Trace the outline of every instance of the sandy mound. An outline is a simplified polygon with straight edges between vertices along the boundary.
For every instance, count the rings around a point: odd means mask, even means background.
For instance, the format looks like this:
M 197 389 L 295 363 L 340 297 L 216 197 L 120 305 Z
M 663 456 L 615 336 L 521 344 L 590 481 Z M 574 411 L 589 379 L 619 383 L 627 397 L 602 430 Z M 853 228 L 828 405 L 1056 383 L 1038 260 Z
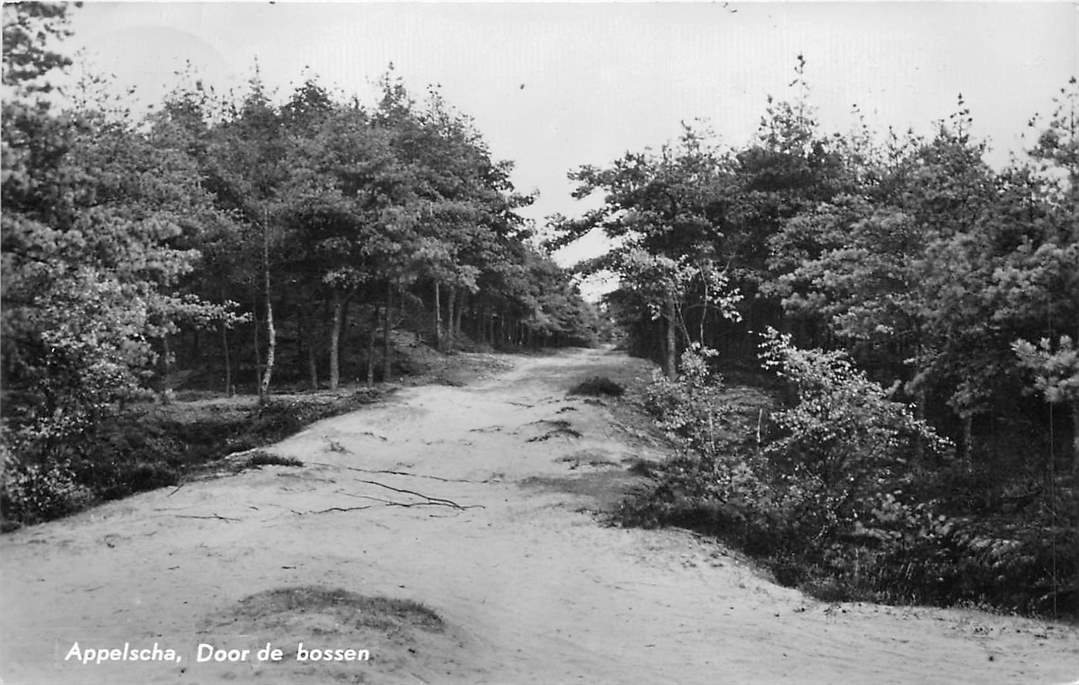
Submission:
M 436 612 L 413 600 L 363 595 L 353 592 L 316 586 L 300 586 L 268 590 L 245 597 L 235 604 L 208 617 L 198 633 L 219 649 L 251 649 L 255 665 L 239 664 L 245 670 L 254 669 L 265 682 L 293 682 L 299 676 L 323 682 L 385 683 L 437 681 L 439 676 L 459 670 L 458 656 L 465 644 Z M 281 649 L 280 659 L 259 660 L 257 650 L 265 648 L 268 642 L 272 649 Z

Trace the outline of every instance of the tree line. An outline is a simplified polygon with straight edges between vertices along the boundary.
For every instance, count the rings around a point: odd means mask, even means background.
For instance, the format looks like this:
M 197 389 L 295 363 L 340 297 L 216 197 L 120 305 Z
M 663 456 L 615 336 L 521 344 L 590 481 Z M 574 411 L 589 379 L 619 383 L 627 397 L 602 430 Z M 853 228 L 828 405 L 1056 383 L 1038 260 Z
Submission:
M 680 138 L 659 148 L 627 153 L 607 166 L 585 165 L 571 172 L 578 198 L 602 192 L 604 205 L 578 218 L 554 217 L 558 246 L 598 227 L 617 242 L 613 251 L 580 266 L 584 271 L 611 270 L 622 284 L 608 299 L 629 335 L 631 350 L 661 362 L 668 376 L 675 377 L 679 352 L 693 345 L 720 350 L 728 361 L 755 361 L 760 334 L 770 326 L 792 335 L 796 346 L 846 350 L 877 380 L 916 404 L 918 414 L 955 436 L 964 460 L 974 457 L 977 434 L 988 435 L 994 425 L 1032 416 L 1043 401 L 1054 408 L 1075 440 L 1072 464 L 1079 469 L 1079 101 L 1074 77 L 1058 94 L 1054 113 L 1028 122 L 1034 139 L 1028 153 L 996 171 L 985 160 L 987 144 L 972 135 L 972 115 L 960 96 L 957 111 L 937 123 L 931 137 L 889 130 L 879 136 L 862 120 L 853 132 L 828 135 L 821 131 L 810 102 L 804 60 L 799 57 L 790 101 L 769 100 L 755 139 L 743 147 L 722 149 L 704 128 L 686 125 Z
M 533 238 L 533 227 L 517 213 L 534 199 L 512 187 L 510 162 L 495 160 L 476 125 L 431 87 L 419 103 L 390 68 L 379 81 L 379 98 L 369 105 L 330 90 L 311 75 L 279 102 L 256 72 L 241 94 L 217 94 L 188 72 L 180 75 L 179 85 L 146 115 L 134 115 L 100 77 L 85 77 L 60 100 L 49 80 L 72 63 L 57 47 L 68 34 L 66 4 L 26 2 L 3 6 L 3 178 L 2 191 L 4 444 L 9 456 L 30 459 L 59 454 L 106 416 L 152 392 L 167 399 L 173 382 L 184 377 L 224 392 L 248 389 L 266 400 L 277 383 L 336 389 L 345 379 L 388 380 L 394 374 L 396 331 L 407 330 L 446 353 L 465 343 L 505 348 L 588 343 L 596 330 L 597 313 L 581 298 L 572 275 L 555 265 Z
M 598 228 L 614 242 L 612 251 L 580 266 L 583 271 L 612 271 L 621 283 L 606 299 L 633 353 L 655 359 L 665 371 L 643 394 L 643 405 L 679 447 L 676 457 L 652 469 L 653 483 L 623 504 L 619 516 L 628 524 L 690 526 L 736 544 L 771 567 L 777 580 L 825 599 L 982 605 L 1017 611 L 1072 617 L 1079 606 L 1079 193 L 1079 86 L 1074 78 L 1058 92 L 1052 114 L 1029 120 L 1029 149 L 998 170 L 986 162 L 987 143 L 974 137 L 972 116 L 964 101 L 928 135 L 872 131 L 862 118 L 852 132 L 826 135 L 815 117 L 800 56 L 790 99 L 769 99 L 755 138 L 743 146 L 721 147 L 703 125 L 684 125 L 681 137 L 656 149 L 632 151 L 604 166 L 584 165 L 570 172 L 578 198 L 601 193 L 603 205 L 577 218 L 554 217 L 552 244 L 560 246 Z M 757 388 L 732 390 L 726 377 Z

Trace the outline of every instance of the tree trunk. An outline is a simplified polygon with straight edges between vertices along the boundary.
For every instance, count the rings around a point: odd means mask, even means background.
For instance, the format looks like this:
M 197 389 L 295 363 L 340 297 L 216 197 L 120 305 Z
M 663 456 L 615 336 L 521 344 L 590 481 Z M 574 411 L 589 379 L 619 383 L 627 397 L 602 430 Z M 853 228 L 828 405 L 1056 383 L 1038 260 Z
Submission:
M 223 353 L 225 368 L 225 392 L 228 397 L 233 397 L 232 373 L 229 344 L 227 332 L 228 329 L 227 324 L 224 320 L 221 323 L 221 333 Z
M 383 339 L 383 382 L 389 382 L 391 379 L 391 348 L 390 333 L 391 325 L 393 288 L 392 283 L 387 283 L 386 300 L 384 316 Z
M 1073 473 L 1079 476 L 1079 400 L 1073 400 L 1071 403 L 1071 411 L 1073 426 Z
M 274 324 L 270 271 L 269 266 L 269 228 L 264 218 L 263 231 L 263 262 L 267 334 L 268 338 L 265 370 L 262 376 L 259 388 L 259 394 L 260 404 L 265 404 L 269 398 L 269 390 L 274 366 L 276 346 L 276 332 Z
M 699 326 L 699 338 L 698 342 L 702 348 L 705 346 L 705 340 L 706 322 L 709 305 L 710 295 L 708 279 L 702 270 L 702 279 L 704 286 L 704 298 L 701 311 Z
M 172 391 L 170 378 L 172 369 L 171 358 L 171 351 L 168 332 L 162 336 L 162 347 L 163 351 L 162 358 L 162 385 L 161 400 L 163 404 L 169 404 L 171 400 Z
M 924 422 L 926 420 L 928 395 L 927 391 L 924 386 L 917 389 L 915 395 L 915 406 L 916 418 L 920 421 Z M 917 459 L 920 463 L 924 462 L 925 454 L 925 441 L 920 435 L 916 440 L 915 450 Z
M 962 455 L 962 462 L 967 471 L 972 467 L 973 439 L 973 415 L 968 412 L 963 414 L 962 419 L 963 438 Z
M 666 328 L 665 372 L 668 378 L 672 380 L 677 380 L 677 326 L 675 312 L 675 304 L 673 294 L 667 293 L 665 305 L 667 323 Z
M 255 371 L 256 375 L 255 382 L 255 392 L 258 393 L 261 383 L 262 364 L 260 346 L 260 339 L 259 332 L 261 323 L 257 316 L 257 294 L 255 294 L 256 301 L 253 307 L 253 337 L 254 349 Z
M 338 291 L 334 291 L 332 301 L 332 322 L 330 335 L 329 389 L 334 391 L 338 388 L 340 376 L 339 358 L 340 344 L 340 338 L 344 315 L 344 309 L 348 304 Z
M 444 344 L 442 330 L 441 304 L 440 291 L 440 284 L 437 278 L 434 282 L 434 326 L 435 348 L 441 352 Z
M 307 308 L 300 306 L 299 310 L 298 351 L 298 357 L 306 367 L 309 385 L 311 390 L 318 390 L 317 355 L 317 343 L 311 323 L 311 317 L 308 313 Z
M 376 306 L 372 323 L 367 338 L 366 365 L 366 383 L 370 388 L 374 383 L 374 358 L 376 342 L 377 326 L 379 318 L 379 308 Z
M 454 338 L 455 340 L 460 338 L 462 330 L 462 317 L 465 306 L 465 292 L 462 290 L 457 302 L 457 308 L 455 313 L 454 328 Z
M 457 288 L 451 287 L 448 293 L 447 300 L 447 330 L 446 334 L 448 350 L 453 350 L 455 346 L 455 306 L 457 299 Z

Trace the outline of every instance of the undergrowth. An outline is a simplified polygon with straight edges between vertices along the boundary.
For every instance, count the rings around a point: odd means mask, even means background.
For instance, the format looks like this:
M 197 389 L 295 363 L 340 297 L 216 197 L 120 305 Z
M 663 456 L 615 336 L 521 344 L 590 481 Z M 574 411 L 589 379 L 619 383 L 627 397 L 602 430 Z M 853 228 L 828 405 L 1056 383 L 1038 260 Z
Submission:
M 74 513 L 96 503 L 120 498 L 142 491 L 178 484 L 183 478 L 232 453 L 252 449 L 280 441 L 314 421 L 350 411 L 375 400 L 379 394 L 363 391 L 351 395 L 327 397 L 315 395 L 274 401 L 265 406 L 244 410 L 226 406 L 177 403 L 164 407 L 138 408 L 102 421 L 76 440 L 66 440 L 45 452 L 24 451 L 18 460 L 10 453 L 4 454 L 4 472 L 0 488 L 0 520 L 4 531 Z M 285 464 L 279 457 L 261 463 L 255 454 L 247 464 Z
M 765 361 L 789 386 L 790 404 L 744 402 L 710 368 L 707 355 L 692 349 L 684 356 L 680 380 L 655 379 L 640 401 L 681 449 L 677 455 L 652 470 L 652 483 L 624 501 L 617 515 L 622 524 L 647 527 L 677 525 L 715 536 L 762 561 L 782 585 L 797 586 L 821 599 L 978 606 L 1035 615 L 1079 619 L 1079 543 L 1075 484 L 1065 477 L 1044 488 L 1035 474 L 989 475 L 953 458 L 951 446 L 860 372 L 841 354 L 798 349 L 774 335 L 764 350 Z

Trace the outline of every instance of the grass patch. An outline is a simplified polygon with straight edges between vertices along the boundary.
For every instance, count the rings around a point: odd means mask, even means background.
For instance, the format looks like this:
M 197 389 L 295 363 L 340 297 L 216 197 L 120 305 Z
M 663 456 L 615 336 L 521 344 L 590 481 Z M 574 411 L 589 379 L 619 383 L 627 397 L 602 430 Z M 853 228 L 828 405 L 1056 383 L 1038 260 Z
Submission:
M 308 621 L 317 616 L 333 627 L 333 632 L 348 635 L 358 631 L 369 630 L 385 633 L 395 633 L 413 627 L 429 632 L 442 632 L 445 628 L 444 621 L 436 612 L 422 604 L 411 600 L 363 595 L 345 590 L 313 586 L 302 586 L 269 590 L 245 597 L 233 607 L 214 617 L 210 622 L 210 628 L 225 626 L 234 631 L 236 622 L 253 631 L 290 628 L 300 614 Z M 327 632 L 325 627 L 319 632 Z
M 467 663 L 471 638 L 458 631 L 433 609 L 412 599 L 363 594 L 345 589 L 312 585 L 297 585 L 256 592 L 211 613 L 200 622 L 199 632 L 226 647 L 248 647 L 256 635 L 261 644 L 271 642 L 284 650 L 284 659 L 265 673 L 274 682 L 364 683 L 403 682 L 478 682 L 485 679 Z M 307 650 L 352 648 L 366 654 L 356 659 L 366 663 L 297 662 L 300 642 Z M 242 669 L 224 675 L 244 680 Z
M 606 396 L 619 397 L 623 395 L 625 391 L 625 387 L 605 376 L 595 376 L 579 383 L 571 388 L 567 394 L 572 395 L 597 396 Z
M 253 468 L 276 465 L 294 467 L 300 467 L 305 466 L 303 462 L 295 457 L 283 456 L 274 454 L 260 450 L 258 450 L 246 460 L 245 466 Z

